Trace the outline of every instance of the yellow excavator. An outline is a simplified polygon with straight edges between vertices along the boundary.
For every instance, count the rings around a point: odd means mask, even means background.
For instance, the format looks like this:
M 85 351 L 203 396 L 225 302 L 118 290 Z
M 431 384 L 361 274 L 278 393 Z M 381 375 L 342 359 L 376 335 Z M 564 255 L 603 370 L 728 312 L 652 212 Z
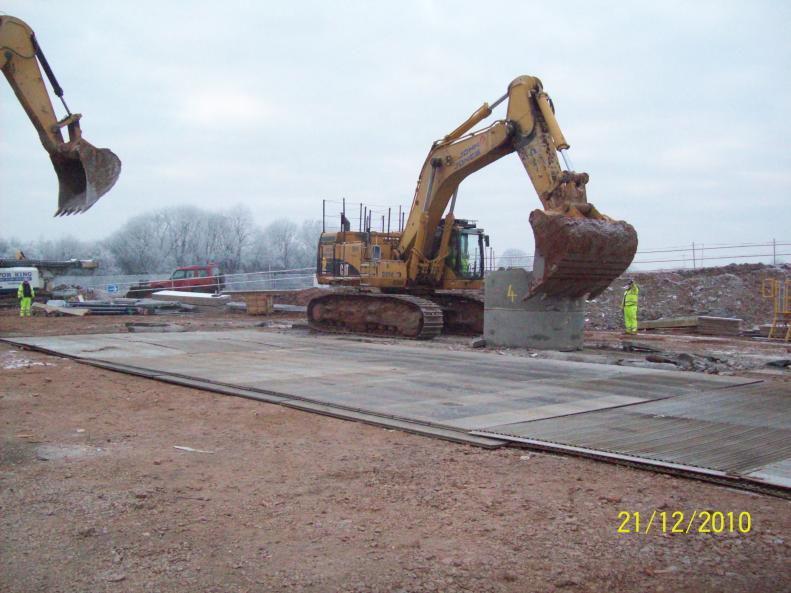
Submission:
M 57 175 L 59 183 L 58 208 L 54 216 L 74 214 L 84 212 L 113 187 L 120 174 L 121 162 L 113 152 L 105 148 L 98 149 L 82 138 L 80 126 L 81 113 L 72 114 L 63 98 L 63 92 L 30 27 L 20 19 L 0 14 L 0 65 L 4 74 L 21 104 L 37 131 L 42 144 L 49 155 Z M 62 120 L 57 118 L 40 71 L 40 63 L 56 95 L 61 99 L 67 114 Z M 62 131 L 64 127 L 68 129 L 69 141 L 64 141 Z
M 521 76 L 512 81 L 506 93 L 491 105 L 485 103 L 455 130 L 433 143 L 420 174 L 408 219 L 399 232 L 375 232 L 368 223 L 360 231 L 352 231 L 343 213 L 341 232 L 322 233 L 318 244 L 317 271 L 319 283 L 347 287 L 313 299 L 308 306 L 308 323 L 317 330 L 403 336 L 422 339 L 432 338 L 442 331 L 481 333 L 483 325 L 483 302 L 469 291 L 484 288 L 484 248 L 489 238 L 472 222 L 454 217 L 459 185 L 464 178 L 512 152 L 517 152 L 544 207 L 529 214 L 535 242 L 533 283 L 525 299 L 544 295 L 594 298 L 629 267 L 637 249 L 637 234 L 630 224 L 607 217 L 586 200 L 587 173 L 574 173 L 567 151 L 569 146 L 554 116 L 554 105 L 537 77 Z M 470 132 L 507 98 L 507 116 L 482 129 Z M 559 163 L 558 152 L 565 162 L 565 170 Z

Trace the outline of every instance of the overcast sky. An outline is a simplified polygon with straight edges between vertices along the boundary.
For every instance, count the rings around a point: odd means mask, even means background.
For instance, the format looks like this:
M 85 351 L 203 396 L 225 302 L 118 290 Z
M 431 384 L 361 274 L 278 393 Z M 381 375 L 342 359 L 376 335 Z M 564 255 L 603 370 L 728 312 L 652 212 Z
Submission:
M 6 0 L 0 8 L 31 25 L 63 88 L 72 111 L 83 113 L 82 134 L 98 147 L 110 147 L 124 162 L 119 183 L 86 214 L 54 219 L 58 181 L 35 132 L 7 84 L 0 82 L 0 205 L 3 236 L 103 238 L 136 214 L 161 207 L 189 204 L 212 209 L 246 204 L 260 225 L 277 218 L 320 218 L 322 197 L 396 207 L 410 202 L 419 170 L 432 141 L 451 131 L 485 100 L 496 100 L 518 74 L 536 74 L 552 97 L 577 169 L 589 172 L 588 198 L 603 212 L 635 225 L 642 249 L 686 244 L 791 239 L 789 204 L 791 193 L 791 2 L 614 2 L 452 1 L 347 2 L 56 1 Z M 497 252 L 516 246 L 533 252 L 528 215 L 540 203 L 516 154 L 508 156 L 464 181 L 460 190 L 456 216 L 477 219 L 490 235 Z

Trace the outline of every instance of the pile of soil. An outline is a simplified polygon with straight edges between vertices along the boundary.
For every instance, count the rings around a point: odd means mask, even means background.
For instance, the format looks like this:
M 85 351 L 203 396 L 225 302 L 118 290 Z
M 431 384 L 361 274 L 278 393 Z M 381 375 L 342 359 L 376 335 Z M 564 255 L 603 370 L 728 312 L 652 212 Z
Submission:
M 632 273 L 628 272 L 611 285 L 604 293 L 588 304 L 588 329 L 616 329 L 622 327 L 621 301 L 627 280 L 634 280 L 640 288 L 638 319 L 643 320 L 696 315 L 737 318 L 742 319 L 744 328 L 771 322 L 772 314 L 772 300 L 762 297 L 761 288 L 764 279 L 773 278 L 781 280 L 791 277 L 791 265 L 733 264 L 722 267 L 684 270 Z
M 309 289 L 279 291 L 274 293 L 274 303 L 279 304 L 297 305 L 304 306 L 313 298 L 327 293 L 328 288 L 307 288 Z

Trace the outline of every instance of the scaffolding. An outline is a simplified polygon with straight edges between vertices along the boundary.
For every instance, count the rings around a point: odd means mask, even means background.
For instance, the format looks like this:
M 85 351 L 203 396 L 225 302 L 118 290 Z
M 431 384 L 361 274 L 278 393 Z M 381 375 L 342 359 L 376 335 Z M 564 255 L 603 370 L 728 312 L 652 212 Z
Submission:
M 764 278 L 762 285 L 762 297 L 772 299 L 773 307 L 773 318 L 768 338 L 780 338 L 783 331 L 785 331 L 784 341 L 788 342 L 791 341 L 791 279 L 780 280 L 772 278 Z

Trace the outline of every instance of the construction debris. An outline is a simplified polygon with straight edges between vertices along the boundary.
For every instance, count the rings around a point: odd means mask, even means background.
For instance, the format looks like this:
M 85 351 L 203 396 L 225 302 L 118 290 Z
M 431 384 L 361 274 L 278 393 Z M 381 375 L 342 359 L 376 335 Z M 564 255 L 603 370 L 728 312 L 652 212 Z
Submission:
M 273 305 L 273 310 L 277 312 L 303 313 L 306 313 L 308 307 L 302 305 L 279 304 L 277 303 Z
M 35 303 L 31 306 L 35 310 L 41 311 L 46 315 L 69 315 L 73 316 L 96 315 L 129 315 L 168 314 L 194 311 L 194 306 L 177 302 L 168 302 L 149 299 L 128 299 L 124 298 L 108 300 L 83 300 L 80 294 L 76 299 L 70 301 L 51 299 L 45 304 Z
M 742 370 L 744 367 L 737 360 L 727 360 L 716 356 L 685 353 L 664 352 L 645 356 L 645 362 L 657 365 L 672 365 L 677 369 L 686 371 L 699 372 L 710 374 L 731 374 L 736 370 Z
M 45 315 L 60 315 L 83 316 L 91 312 L 87 309 L 72 308 L 67 306 L 50 305 L 52 304 L 33 303 L 32 310 L 43 311 Z
M 664 329 L 684 329 L 694 333 L 706 335 L 731 336 L 740 336 L 742 320 L 737 318 L 712 317 L 708 316 L 687 316 L 689 317 L 667 318 L 663 318 L 655 320 L 639 322 L 639 329 L 643 330 Z
M 155 292 L 150 298 L 160 301 L 175 301 L 188 304 L 202 306 L 223 306 L 232 300 L 229 295 L 217 295 L 213 294 L 192 292 L 169 290 Z
M 187 330 L 182 326 L 177 324 L 165 323 L 128 322 L 125 325 L 128 331 L 134 333 L 140 333 L 183 332 Z
M 124 314 L 128 315 L 139 314 L 139 310 L 131 303 L 118 303 L 111 301 L 100 301 L 78 301 L 69 303 L 69 308 L 77 308 L 89 310 L 92 315 L 119 315 Z
M 647 345 L 629 341 L 622 341 L 622 348 L 624 351 L 635 352 L 661 352 L 661 350 Z
M 137 300 L 133 299 L 116 299 L 115 302 L 123 302 L 130 301 L 134 303 L 134 306 L 141 310 L 145 314 L 171 314 L 183 312 L 193 312 L 196 306 L 176 301 L 164 301 L 146 298 Z
M 232 301 L 226 304 L 226 309 L 233 312 L 246 312 L 250 315 L 267 315 L 273 312 L 292 313 L 306 313 L 307 307 L 302 305 L 278 304 L 254 303 L 246 302 Z
M 213 454 L 214 452 L 215 451 L 195 449 L 191 447 L 185 446 L 175 446 L 172 448 L 188 452 L 204 453 Z

